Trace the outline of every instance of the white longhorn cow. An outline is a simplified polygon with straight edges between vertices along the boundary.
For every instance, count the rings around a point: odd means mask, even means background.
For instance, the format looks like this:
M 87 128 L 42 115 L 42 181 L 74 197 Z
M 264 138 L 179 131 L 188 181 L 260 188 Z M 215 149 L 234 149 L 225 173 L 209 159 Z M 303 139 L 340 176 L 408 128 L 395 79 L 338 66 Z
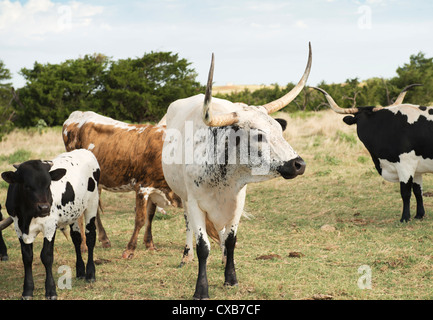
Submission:
M 269 115 L 288 105 L 301 91 L 305 85 L 311 68 L 312 56 L 310 44 L 307 67 L 300 81 L 289 93 L 278 99 L 262 106 L 250 106 L 211 97 L 214 62 L 213 54 L 205 96 L 201 94 L 174 102 L 169 106 L 166 117 L 167 131 L 163 148 L 162 164 L 164 175 L 169 186 L 183 200 L 187 229 L 187 237 L 183 261 L 192 259 L 192 231 L 196 237 L 196 249 L 199 262 L 199 268 L 194 299 L 209 299 L 206 271 L 206 264 L 210 249 L 207 230 L 214 228 L 219 234 L 220 242 L 226 256 L 225 285 L 237 285 L 233 256 L 239 221 L 244 208 L 247 184 L 279 177 L 290 179 L 303 174 L 306 166 L 304 162 L 283 137 L 283 130 L 287 123 L 280 119 L 275 120 Z

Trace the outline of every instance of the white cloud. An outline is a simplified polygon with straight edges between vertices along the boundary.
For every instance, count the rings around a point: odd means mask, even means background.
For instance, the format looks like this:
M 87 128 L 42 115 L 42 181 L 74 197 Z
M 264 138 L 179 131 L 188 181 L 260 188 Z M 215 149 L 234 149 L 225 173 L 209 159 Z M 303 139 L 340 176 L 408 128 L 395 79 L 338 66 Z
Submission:
M 308 25 L 302 20 L 297 20 L 295 23 L 296 28 L 303 29 L 309 28 L 308 27 Z
M 1 34 L 4 42 L 5 38 L 19 38 L 42 39 L 44 35 L 57 33 L 79 27 L 89 26 L 95 16 L 100 15 L 103 11 L 102 6 L 95 6 L 75 1 L 71 1 L 65 4 L 52 2 L 51 0 L 30 0 L 23 4 L 18 1 L 4 0 L 0 2 L 0 36 Z
M 19 87 L 24 83 L 18 72 L 22 67 L 31 68 L 35 61 L 42 63 L 58 63 L 87 54 L 102 53 L 115 59 L 141 56 L 144 52 L 157 51 L 172 51 L 191 62 L 198 73 L 200 83 L 206 81 L 210 53 L 215 52 L 217 60 L 215 82 L 220 83 L 285 83 L 297 81 L 298 74 L 302 74 L 305 62 L 308 40 L 313 44 L 313 68 L 308 82 L 316 85 L 319 81 L 340 82 L 351 77 L 392 76 L 398 66 L 407 61 L 410 55 L 422 51 L 431 57 L 433 44 L 427 40 L 432 26 L 431 18 L 428 14 L 433 7 L 430 0 L 412 5 L 392 0 L 353 0 L 347 1 L 325 0 L 303 1 L 271 0 L 267 1 L 251 0 L 190 1 L 170 0 L 153 1 L 77 0 L 0 0 L 0 58 L 12 72 L 15 86 Z M 372 6 L 372 28 L 364 30 L 358 27 L 360 5 Z
M 259 2 L 253 2 L 247 6 L 248 9 L 262 13 L 273 12 L 277 12 L 281 10 L 290 6 L 290 3 L 286 2 L 274 2 L 276 1 L 268 2 L 261 1 Z

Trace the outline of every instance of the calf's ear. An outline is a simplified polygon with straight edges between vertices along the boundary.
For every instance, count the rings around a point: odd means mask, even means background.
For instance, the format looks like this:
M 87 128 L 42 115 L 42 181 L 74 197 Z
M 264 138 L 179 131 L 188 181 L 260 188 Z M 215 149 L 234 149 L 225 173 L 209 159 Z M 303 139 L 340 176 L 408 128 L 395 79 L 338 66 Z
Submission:
M 49 172 L 52 181 L 57 181 L 61 179 L 66 173 L 66 169 L 62 169 L 56 169 L 52 171 Z
M 1 175 L 4 181 L 5 181 L 10 184 L 17 182 L 15 176 L 15 172 L 9 171 L 5 172 L 4 171 Z

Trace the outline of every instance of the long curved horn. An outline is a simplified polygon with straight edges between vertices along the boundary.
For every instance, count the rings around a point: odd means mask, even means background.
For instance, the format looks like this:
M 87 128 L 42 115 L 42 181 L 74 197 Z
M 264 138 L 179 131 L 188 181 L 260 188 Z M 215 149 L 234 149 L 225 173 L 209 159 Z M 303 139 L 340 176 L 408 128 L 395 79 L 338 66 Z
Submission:
M 312 54 L 311 43 L 309 43 L 309 53 L 307 65 L 304 73 L 302 77 L 296 86 L 292 90 L 282 97 L 274 101 L 264 105 L 263 106 L 269 114 L 273 113 L 281 109 L 286 106 L 297 97 L 304 87 L 309 75 L 311 69 L 312 61 Z
M 404 99 L 406 94 L 407 94 L 407 91 L 416 86 L 422 86 L 422 84 L 413 84 L 406 86 L 399 95 L 393 104 L 389 106 L 394 106 L 402 103 Z
M 416 86 L 422 86 L 422 84 L 412 84 L 407 86 L 402 90 L 397 98 L 394 103 L 388 106 L 384 107 L 376 107 L 372 110 L 375 111 L 377 111 L 382 109 L 391 107 L 396 106 L 403 103 L 403 101 L 407 93 L 407 91 Z
M 209 72 L 204 101 L 202 117 L 204 122 L 207 126 L 214 127 L 226 126 L 231 125 L 238 122 L 238 117 L 236 112 L 229 113 L 216 116 L 213 115 L 211 109 L 212 91 L 212 87 L 214 67 L 214 55 L 212 52 L 212 57 L 211 64 Z
M 1 231 L 6 228 L 13 223 L 13 221 L 12 217 L 9 217 L 1 221 L 0 222 L 0 231 Z
M 338 105 L 328 93 L 324 90 L 320 88 L 316 87 L 311 87 L 323 93 L 325 96 L 332 110 L 340 114 L 353 114 L 358 112 L 358 108 L 342 108 L 338 106 Z

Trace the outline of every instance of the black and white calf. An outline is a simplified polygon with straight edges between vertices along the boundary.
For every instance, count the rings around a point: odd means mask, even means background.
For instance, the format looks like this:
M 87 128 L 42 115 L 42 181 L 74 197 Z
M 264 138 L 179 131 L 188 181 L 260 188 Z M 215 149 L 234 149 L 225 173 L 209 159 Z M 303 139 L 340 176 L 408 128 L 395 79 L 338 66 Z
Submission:
M 411 194 L 413 190 L 417 203 L 416 219 L 422 219 L 425 213 L 422 194 L 422 173 L 433 173 L 433 107 L 422 106 L 402 103 L 406 91 L 415 85 L 411 85 L 405 88 L 393 105 L 386 107 L 365 107 L 345 109 L 339 107 L 328 93 L 318 88 L 325 96 L 334 111 L 341 114 L 352 114 L 343 118 L 344 122 L 349 125 L 357 124 L 357 134 L 369 152 L 379 174 L 386 180 L 392 182 L 399 182 L 403 206 L 401 222 L 410 220 L 410 202 Z
M 98 205 L 98 185 L 100 173 L 99 165 L 94 155 L 89 151 L 83 149 L 61 154 L 52 161 L 31 160 L 16 166 L 16 171 L 3 172 L 2 177 L 9 185 L 6 202 L 6 208 L 14 223 L 15 229 L 21 245 L 22 257 L 25 269 L 24 286 L 22 299 L 32 299 L 34 286 L 32 273 L 33 243 L 37 235 L 42 232 L 44 236 L 41 258 L 46 270 L 45 295 L 47 299 L 57 299 L 55 282 L 52 275 L 53 253 L 56 229 L 63 229 L 70 224 L 72 238 L 75 248 L 77 260 L 76 265 L 77 277 L 84 278 L 88 281 L 95 281 L 95 268 L 93 260 L 93 251 L 96 236 L 95 221 Z M 81 236 L 77 220 L 84 213 L 87 234 L 88 258 L 86 268 L 80 252 Z

